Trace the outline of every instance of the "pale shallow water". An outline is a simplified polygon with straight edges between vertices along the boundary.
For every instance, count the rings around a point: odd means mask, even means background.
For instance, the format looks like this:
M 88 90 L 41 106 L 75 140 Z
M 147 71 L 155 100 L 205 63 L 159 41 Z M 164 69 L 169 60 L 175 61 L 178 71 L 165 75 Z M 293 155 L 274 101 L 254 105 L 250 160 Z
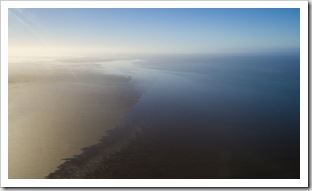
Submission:
M 42 59 L 20 59 L 9 63 L 9 124 L 8 128 L 9 142 L 8 141 L 9 151 L 8 156 L 9 178 L 43 178 L 56 169 L 65 159 L 81 153 L 81 148 L 98 142 L 103 135 L 110 129 L 114 128 L 118 122 L 127 112 L 132 105 L 136 102 L 138 95 L 131 87 L 128 82 L 130 78 L 121 76 L 100 74 L 95 72 L 91 72 L 92 64 L 86 63 L 82 65 L 74 65 L 68 62 L 55 60 L 50 58 Z

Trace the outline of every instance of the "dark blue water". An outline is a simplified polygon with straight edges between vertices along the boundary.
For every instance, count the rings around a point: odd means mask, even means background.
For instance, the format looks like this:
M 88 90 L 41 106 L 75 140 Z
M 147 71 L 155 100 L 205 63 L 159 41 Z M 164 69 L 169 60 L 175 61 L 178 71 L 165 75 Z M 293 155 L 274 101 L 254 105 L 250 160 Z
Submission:
M 140 127 L 146 140 L 138 144 L 158 148 L 155 150 L 167 149 L 177 152 L 176 155 L 181 155 L 181 159 L 174 159 L 175 163 L 181 163 L 192 166 L 198 163 L 205 163 L 201 169 L 197 171 L 198 177 L 225 178 L 299 178 L 299 169 L 300 97 L 300 64 L 299 55 L 211 56 L 204 56 L 200 55 L 186 56 L 151 57 L 145 61 L 138 62 L 134 65 L 142 70 L 134 75 L 134 79 L 140 79 L 136 83 L 150 82 L 145 88 L 143 95 L 127 116 L 127 119 L 132 126 Z M 182 157 L 192 157 L 185 162 Z M 203 159 L 212 164 L 207 166 Z M 188 174 L 196 173 L 192 171 Z
M 122 60 L 103 63 L 100 68 L 108 73 L 120 74 L 131 76 L 131 83 L 141 94 L 140 98 L 120 124 L 120 127 L 112 131 L 110 136 L 103 138 L 103 149 L 107 143 L 114 145 L 114 140 L 133 129 L 137 132 L 128 144 L 97 166 L 95 171 L 89 171 L 81 178 L 175 178 L 189 179 L 230 178 L 256 179 L 283 178 L 300 178 L 300 64 L 299 55 L 232 55 L 214 56 L 196 55 L 146 56 L 133 61 Z M 102 145 L 94 148 L 91 153 L 101 152 Z
M 199 57 L 191 58 L 170 58 L 162 60 L 159 62 L 147 62 L 139 63 L 139 67 L 148 68 L 155 71 L 151 73 L 146 72 L 152 82 L 146 89 L 144 96 L 140 99 L 133 112 L 138 112 L 142 115 L 139 110 L 144 110 L 144 115 L 148 112 L 157 112 L 158 116 L 175 115 L 158 121 L 177 121 L 170 117 L 176 116 L 186 120 L 196 118 L 198 122 L 204 120 L 219 123 L 233 123 L 237 124 L 242 123 L 264 124 L 267 126 L 273 125 L 277 126 L 269 131 L 274 131 L 281 127 L 285 131 L 299 132 L 299 113 L 300 79 L 299 65 L 300 61 L 298 56 L 257 56 L 223 57 L 203 58 Z M 183 124 L 189 124 L 185 120 Z M 153 113 L 154 118 L 156 113 Z

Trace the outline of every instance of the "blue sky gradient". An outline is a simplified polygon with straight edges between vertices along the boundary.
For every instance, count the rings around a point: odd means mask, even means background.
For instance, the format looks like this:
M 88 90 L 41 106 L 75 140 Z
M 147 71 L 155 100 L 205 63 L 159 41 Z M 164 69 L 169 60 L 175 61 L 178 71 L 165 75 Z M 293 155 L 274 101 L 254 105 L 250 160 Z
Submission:
M 282 50 L 298 50 L 300 46 L 300 10 L 284 8 L 279 9 L 271 8 L 266 9 L 256 8 L 242 9 L 228 8 L 210 9 L 204 8 L 190 9 L 106 9 L 9 9 L 9 46 L 11 53 L 22 52 L 30 54 L 31 50 L 38 53 L 38 50 L 46 50 L 45 53 L 54 50 L 66 50 L 65 52 L 127 53 L 219 53 L 252 52 Z

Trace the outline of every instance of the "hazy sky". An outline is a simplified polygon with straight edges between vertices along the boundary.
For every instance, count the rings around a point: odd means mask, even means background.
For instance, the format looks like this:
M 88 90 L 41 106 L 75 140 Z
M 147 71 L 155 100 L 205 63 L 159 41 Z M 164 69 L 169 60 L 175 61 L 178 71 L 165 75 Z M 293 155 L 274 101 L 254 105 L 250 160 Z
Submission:
M 268 9 L 9 9 L 9 55 L 13 56 L 38 55 L 49 55 L 117 53 L 216 53 L 285 50 L 298 50 L 300 37 L 299 30 L 300 22 L 299 9 L 275 9 Z

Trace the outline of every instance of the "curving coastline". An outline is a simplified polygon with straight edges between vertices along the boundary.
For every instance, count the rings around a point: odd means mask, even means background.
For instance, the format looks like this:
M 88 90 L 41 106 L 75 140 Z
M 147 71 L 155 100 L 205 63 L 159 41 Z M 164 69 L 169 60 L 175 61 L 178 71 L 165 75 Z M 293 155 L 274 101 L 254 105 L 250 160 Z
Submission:
M 139 97 L 138 93 L 132 88 L 130 83 L 128 83 L 131 78 L 127 76 L 111 75 L 99 73 L 88 69 L 94 65 L 86 63 L 82 66 L 78 65 L 67 65 L 67 63 L 47 60 L 22 60 L 18 62 L 10 62 L 9 67 L 9 170 L 9 178 L 43 178 L 56 169 L 59 165 L 63 163 L 62 159 L 81 153 L 81 148 L 91 145 L 96 144 L 108 130 L 114 128 Z

